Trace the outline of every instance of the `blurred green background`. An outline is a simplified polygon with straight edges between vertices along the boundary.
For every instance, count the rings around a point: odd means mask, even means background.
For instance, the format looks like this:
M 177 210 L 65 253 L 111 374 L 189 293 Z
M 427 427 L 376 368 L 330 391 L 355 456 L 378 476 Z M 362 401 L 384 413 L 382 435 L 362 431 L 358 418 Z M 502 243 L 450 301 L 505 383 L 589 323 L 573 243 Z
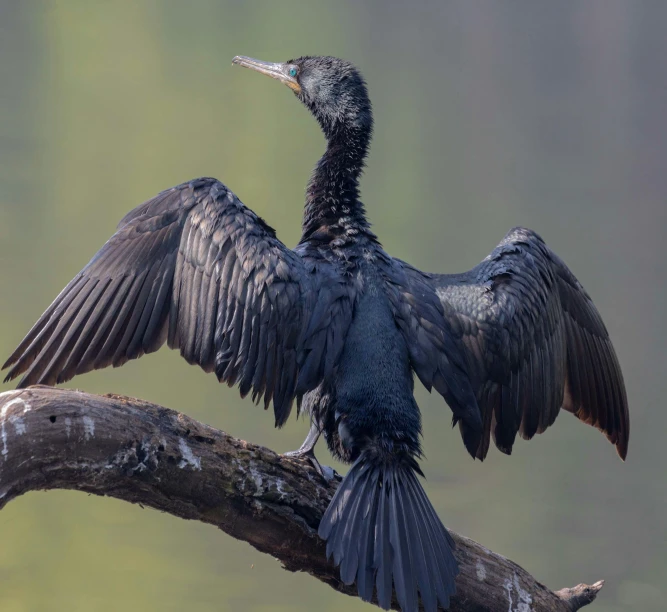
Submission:
M 493 449 L 484 465 L 468 458 L 444 401 L 419 389 L 417 399 L 424 413 L 426 490 L 446 525 L 519 562 L 552 589 L 606 578 L 595 611 L 667 609 L 667 478 L 663 442 L 666 429 L 667 268 L 664 252 L 667 236 L 667 2 L 635 0 L 459 2 L 379 0 L 366 2 L 144 1 L 1 1 L 0 15 L 0 353 L 6 357 L 53 298 L 109 236 L 124 213 L 162 189 L 203 174 L 219 177 L 273 226 L 290 247 L 298 241 L 304 184 L 325 143 L 316 125 L 286 87 L 230 65 L 235 53 L 278 61 L 305 54 L 334 54 L 353 60 L 367 77 L 376 115 L 376 133 L 363 186 L 363 200 L 387 251 L 424 269 L 441 272 L 468 269 L 488 253 L 512 225 L 535 228 L 566 261 L 590 292 L 609 326 L 625 374 L 631 408 L 632 433 L 628 462 L 623 464 L 603 436 L 565 413 L 545 435 L 517 444 L 511 458 Z M 214 529 L 109 499 L 68 492 L 27 494 L 0 512 L 0 609 L 4 612 L 55 610 L 327 611 L 368 609 L 304 575 L 286 573 L 274 560 Z M 308 427 L 302 420 L 275 432 L 271 416 L 166 350 L 119 368 L 76 378 L 75 386 L 93 392 L 115 392 L 141 397 L 179 410 L 237 436 L 283 451 L 298 447 Z M 320 460 L 331 462 L 322 444 Z

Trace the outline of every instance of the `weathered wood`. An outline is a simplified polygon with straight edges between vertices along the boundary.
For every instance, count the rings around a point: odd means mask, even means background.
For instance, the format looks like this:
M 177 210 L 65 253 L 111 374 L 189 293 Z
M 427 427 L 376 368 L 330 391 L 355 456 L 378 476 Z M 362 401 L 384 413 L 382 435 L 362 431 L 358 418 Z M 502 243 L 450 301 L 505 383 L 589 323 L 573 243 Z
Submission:
M 341 584 L 337 571 L 325 558 L 325 547 L 315 531 L 340 479 L 326 484 L 308 463 L 280 456 L 268 449 L 239 440 L 172 410 L 135 399 L 118 396 L 97 396 L 74 391 L 43 387 L 0 394 L 0 507 L 29 490 L 74 489 L 141 504 L 187 519 L 207 522 L 277 558 L 287 570 L 307 572 L 340 592 L 356 595 L 355 587 Z M 603 582 L 552 592 L 515 563 L 462 536 L 452 533 L 458 547 L 456 554 L 462 569 L 450 610 L 455 612 L 494 611 L 574 611 L 594 600 Z

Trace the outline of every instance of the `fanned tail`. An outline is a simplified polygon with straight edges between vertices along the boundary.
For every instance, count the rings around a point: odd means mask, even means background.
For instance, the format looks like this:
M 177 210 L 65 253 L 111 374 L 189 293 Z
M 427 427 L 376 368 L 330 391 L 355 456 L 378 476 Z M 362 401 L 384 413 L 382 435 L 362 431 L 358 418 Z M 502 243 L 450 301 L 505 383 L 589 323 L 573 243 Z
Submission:
M 340 485 L 320 524 L 319 535 L 327 541 L 327 556 L 340 566 L 341 581 L 351 585 L 356 579 L 359 595 L 364 601 L 371 601 L 375 589 L 380 607 L 389 610 L 392 599 L 392 584 L 403 612 L 417 612 L 420 598 L 426 612 L 435 612 L 439 606 L 447 609 L 451 597 L 455 592 L 455 578 L 459 570 L 453 553 L 455 543 L 441 522 L 417 478 L 414 468 L 407 462 L 378 465 L 362 456 L 354 464 Z

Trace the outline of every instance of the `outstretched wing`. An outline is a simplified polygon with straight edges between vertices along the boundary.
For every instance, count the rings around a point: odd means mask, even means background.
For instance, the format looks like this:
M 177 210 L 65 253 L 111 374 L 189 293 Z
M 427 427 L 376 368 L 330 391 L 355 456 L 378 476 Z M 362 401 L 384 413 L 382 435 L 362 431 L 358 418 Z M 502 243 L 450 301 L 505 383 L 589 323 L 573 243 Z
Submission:
M 491 435 L 501 452 L 510 454 L 517 433 L 527 440 L 542 432 L 553 423 L 561 407 L 604 432 L 622 458 L 626 457 L 629 434 L 629 419 L 626 392 L 620 367 L 605 325 L 588 294 L 560 258 L 552 252 L 536 233 L 521 227 L 511 230 L 489 256 L 469 272 L 457 275 L 425 274 L 399 261 L 393 266 L 401 271 L 394 275 L 396 312 L 407 342 L 419 359 L 413 359 L 413 368 L 427 386 L 436 381 L 463 371 L 473 390 L 482 424 L 481 432 L 475 422 L 465 418 L 470 408 L 446 396 L 471 454 L 482 460 L 486 455 Z
M 167 190 L 132 211 L 121 221 L 115 234 L 51 304 L 3 367 L 11 366 L 6 381 L 24 374 L 18 386 L 61 383 L 83 373 L 111 365 L 115 367 L 158 349 L 166 340 L 171 348 L 179 348 L 183 357 L 231 385 L 237 382 L 243 395 L 252 390 L 254 400 L 264 396 L 265 408 L 273 398 L 277 426 L 286 422 L 294 398 L 317 386 L 341 349 L 351 310 L 349 290 L 326 270 L 318 270 L 283 245 L 264 221 L 244 206 L 232 192 L 215 179 L 203 178 Z

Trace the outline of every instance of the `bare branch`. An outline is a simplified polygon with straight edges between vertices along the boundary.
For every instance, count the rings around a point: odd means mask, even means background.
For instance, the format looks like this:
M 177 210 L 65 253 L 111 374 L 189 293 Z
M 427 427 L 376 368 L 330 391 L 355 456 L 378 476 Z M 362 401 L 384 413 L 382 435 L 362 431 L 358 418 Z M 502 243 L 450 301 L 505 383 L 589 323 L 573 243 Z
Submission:
M 306 572 L 343 593 L 356 595 L 355 587 L 341 584 L 337 570 L 325 559 L 325 545 L 317 536 L 317 526 L 338 484 L 338 479 L 326 485 L 312 467 L 299 461 L 282 457 L 270 450 L 242 441 L 181 414 L 140 400 L 117 396 L 96 396 L 75 391 L 35 386 L 26 390 L 0 393 L 0 507 L 29 490 L 74 489 L 153 507 L 179 517 L 207 522 L 277 558 L 287 570 Z M 552 592 L 513 562 L 454 532 L 461 572 L 457 580 L 457 594 L 450 605 L 453 612 L 520 610 L 566 612 L 576 610 L 594 600 L 603 582 Z

